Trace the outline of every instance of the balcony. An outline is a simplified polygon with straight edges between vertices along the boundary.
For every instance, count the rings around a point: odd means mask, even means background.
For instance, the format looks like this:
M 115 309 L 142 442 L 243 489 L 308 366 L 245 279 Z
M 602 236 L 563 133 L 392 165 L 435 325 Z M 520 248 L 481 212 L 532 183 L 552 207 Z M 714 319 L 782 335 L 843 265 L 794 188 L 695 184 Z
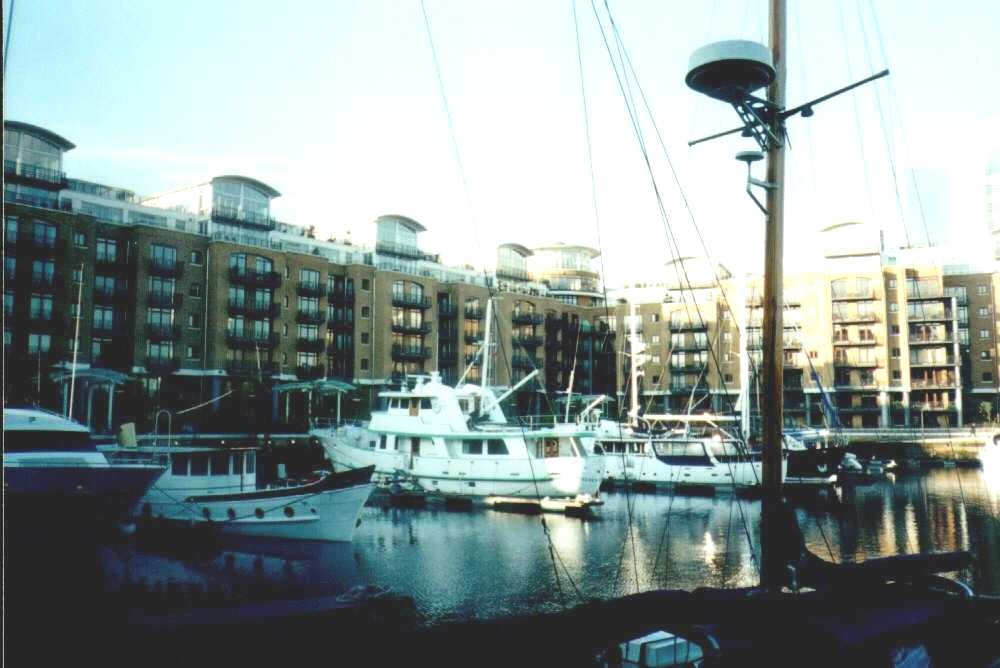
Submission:
M 910 382 L 911 388 L 916 389 L 934 389 L 941 388 L 950 389 L 956 387 L 956 377 L 951 374 L 946 374 L 939 377 L 929 378 L 912 378 Z
M 939 359 L 911 359 L 910 364 L 910 368 L 943 367 L 950 367 L 955 366 L 956 362 L 954 357 L 949 355 L 949 356 Z
M 385 241 L 376 241 L 376 253 L 418 260 L 437 260 L 435 256 L 423 252 L 415 246 Z
M 299 282 L 296 286 L 296 292 L 299 296 L 314 297 L 322 297 L 326 292 L 325 286 L 318 281 L 316 282 Z
M 832 321 L 835 323 L 841 323 L 845 324 L 850 323 L 874 323 L 879 321 L 878 315 L 874 313 L 839 313 L 835 312 L 832 316 Z
M 909 342 L 911 346 L 916 346 L 951 345 L 954 340 L 951 335 L 917 335 L 911 334 L 909 337 Z
M 44 188 L 58 190 L 66 185 L 66 173 L 59 171 L 53 170 L 30 164 L 18 162 L 11 160 L 4 160 L 4 172 L 5 178 L 15 181 L 26 182 Z
M 31 276 L 31 288 L 33 291 L 49 293 L 53 292 L 56 286 L 55 275 L 39 275 L 35 274 Z
M 270 349 L 276 347 L 280 340 L 280 336 L 276 333 L 265 334 L 243 333 L 227 331 L 226 336 L 226 343 L 228 347 L 240 349 Z
M 544 363 L 540 358 L 524 355 L 515 354 L 511 358 L 511 364 L 512 368 L 528 370 L 532 370 L 538 368 L 542 368 Z
M 152 341 L 177 340 L 181 338 L 181 327 L 177 325 L 156 324 L 148 323 L 145 328 L 147 337 Z
M 72 204 L 71 200 L 60 200 L 57 196 L 45 197 L 23 193 L 17 193 L 6 191 L 4 193 L 4 202 L 54 210 L 72 212 Z
M 112 289 L 95 289 L 93 293 L 93 299 L 95 303 L 102 304 L 112 304 L 117 302 L 130 301 L 130 291 L 126 288 L 114 288 Z
M 447 327 L 439 329 L 438 335 L 439 341 L 444 342 L 449 342 L 456 341 L 458 337 L 457 330 Z
M 544 321 L 544 316 L 540 314 L 530 313 L 521 313 L 523 314 L 513 313 L 511 319 L 513 325 L 541 325 Z
M 328 355 L 340 357 L 347 356 L 353 357 L 354 349 L 353 345 L 342 341 L 334 341 L 327 346 L 326 350 Z
M 911 402 L 911 411 L 919 412 L 940 411 L 956 411 L 957 409 L 956 405 L 950 403 L 938 402 Z
M 230 267 L 229 272 L 229 278 L 230 282 L 255 287 L 263 287 L 276 288 L 280 286 L 281 282 L 281 276 L 278 272 L 270 271 L 258 271 L 254 269 L 241 267 Z
M 325 366 L 321 365 L 301 365 L 296 367 L 296 374 L 299 379 L 306 380 L 312 380 L 324 378 L 326 374 Z
M 145 360 L 145 367 L 147 372 L 152 375 L 164 375 L 172 373 L 180 368 L 180 361 L 178 357 L 147 357 Z
M 929 309 L 925 308 L 908 311 L 906 319 L 910 322 L 948 322 L 953 320 L 953 313 L 951 309 Z
M 877 345 L 877 340 L 873 337 L 871 338 L 860 339 L 842 338 L 836 338 L 832 341 L 834 346 L 873 346 Z
M 61 327 L 65 324 L 63 318 L 52 312 L 39 312 L 35 313 L 29 313 L 28 319 L 29 325 L 32 329 L 47 331 L 54 330 L 57 326 Z
M 393 344 L 392 349 L 392 359 L 395 361 L 417 361 L 429 359 L 431 355 L 429 348 L 420 346 L 408 346 L 397 344 Z
M 535 335 L 516 335 L 512 338 L 514 343 L 524 348 L 536 348 L 542 345 L 544 341 L 543 337 Z
M 124 253 L 119 256 L 116 252 L 115 256 L 99 255 L 94 263 L 96 268 L 104 272 L 117 272 L 126 270 L 131 267 L 131 263 Z
M 483 341 L 483 335 L 480 333 L 468 333 L 468 332 L 464 334 L 464 339 L 466 344 L 477 344 Z
M 327 320 L 327 328 L 336 331 L 353 331 L 354 325 L 354 318 L 336 317 L 332 317 Z
M 212 219 L 217 222 L 236 224 L 246 226 L 254 227 L 259 229 L 270 230 L 275 229 L 276 225 L 275 220 L 268 216 L 240 210 L 240 209 L 229 207 L 213 207 L 211 213 Z
M 429 323 L 423 323 L 417 324 L 402 322 L 393 322 L 391 326 L 391 331 L 397 333 L 419 335 L 424 335 L 429 334 L 431 328 Z
M 183 269 L 184 263 L 177 261 L 168 261 L 163 259 L 151 258 L 147 268 L 149 274 L 153 275 L 169 277 L 180 277 L 183 273 Z
M 441 318 L 452 318 L 456 316 L 458 310 L 457 305 L 446 302 L 439 302 L 437 307 L 439 316 Z
M 421 295 L 417 295 L 404 293 L 393 293 L 391 300 L 392 306 L 425 309 L 431 308 L 431 300 L 427 297 Z
M 147 294 L 147 303 L 150 307 L 175 309 L 181 307 L 183 300 L 183 295 L 179 293 L 170 293 L 155 291 Z
M 355 294 L 353 288 L 349 290 L 342 287 L 338 287 L 327 291 L 327 298 L 330 303 L 341 304 L 349 304 L 354 302 Z
M 481 320 L 485 317 L 485 313 L 483 309 L 478 307 L 466 307 L 464 310 L 464 315 L 465 319 L 476 320 Z
M 669 326 L 671 331 L 702 331 L 708 328 L 707 323 L 703 322 L 697 322 L 685 319 L 671 319 Z
M 669 368 L 672 373 L 701 373 L 706 365 L 703 363 L 677 364 L 670 363 Z
M 496 269 L 496 275 L 497 279 L 502 280 L 527 281 L 531 279 L 527 270 L 519 267 L 499 266 Z
M 227 373 L 231 375 L 245 376 L 270 375 L 277 372 L 278 368 L 274 362 L 262 361 L 258 364 L 256 360 L 227 360 L 225 366 Z
M 438 355 L 439 363 L 443 364 L 448 363 L 453 364 L 457 362 L 458 354 L 456 350 L 443 348 L 439 350 Z
M 57 246 L 57 238 L 46 236 L 30 236 L 28 246 L 34 254 L 44 256 L 54 256 Z
M 325 350 L 326 345 L 323 339 L 297 338 L 295 345 L 296 350 L 302 352 L 321 352 Z
M 878 389 L 878 386 L 876 382 L 873 378 L 850 378 L 846 379 L 843 378 L 834 380 L 834 387 L 837 389 Z
M 326 322 L 326 315 L 323 311 L 317 310 L 298 310 L 296 314 L 295 321 L 301 324 L 314 324 L 318 325 Z
M 872 300 L 876 299 L 876 292 L 872 287 L 865 289 L 847 289 L 833 290 L 831 294 L 832 301 L 859 301 Z
M 281 305 L 277 303 L 272 303 L 249 301 L 230 300 L 227 305 L 227 309 L 228 315 L 235 317 L 236 316 L 243 315 L 251 319 L 270 319 L 278 317 L 281 311 Z
M 876 404 L 858 404 L 856 405 L 837 406 L 837 411 L 845 413 L 881 413 L 881 407 Z
M 849 358 L 836 358 L 833 363 L 834 367 L 859 368 L 878 368 L 880 365 L 877 359 L 862 359 L 847 357 Z

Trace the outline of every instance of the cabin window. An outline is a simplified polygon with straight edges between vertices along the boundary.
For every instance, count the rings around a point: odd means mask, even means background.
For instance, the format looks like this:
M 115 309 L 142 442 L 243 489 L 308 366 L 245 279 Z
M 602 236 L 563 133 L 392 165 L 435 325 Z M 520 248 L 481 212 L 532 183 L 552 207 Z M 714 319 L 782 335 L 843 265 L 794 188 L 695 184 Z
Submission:
M 208 474 L 208 463 L 209 459 L 208 455 L 193 455 L 191 458 L 191 476 L 204 476 Z
M 742 455 L 734 441 L 718 441 L 712 440 L 709 445 L 709 449 L 712 455 L 716 457 L 737 457 Z
M 424 410 L 430 410 L 432 406 L 431 398 L 420 398 L 420 408 Z
M 243 474 L 244 463 L 243 459 L 244 457 L 243 453 L 237 452 L 232 455 L 232 459 L 233 463 L 232 470 L 234 474 L 239 475 Z
M 184 476 L 188 475 L 188 465 L 189 459 L 188 455 L 173 455 L 171 459 L 171 474 L 179 476 Z
M 374 440 L 370 440 L 369 442 L 369 446 L 372 450 L 373 449 L 376 447 L 376 441 Z
M 535 454 L 536 458 L 553 458 L 563 456 L 573 456 L 572 450 L 568 441 L 562 441 L 558 438 L 544 438 L 536 441 L 535 446 Z
M 509 453 L 507 446 L 502 439 L 489 439 L 487 442 L 487 453 L 490 455 L 508 455 Z
M 641 454 L 642 450 L 642 443 L 628 443 L 628 449 L 629 453 L 634 454 Z
M 669 442 L 656 444 L 656 449 L 661 455 L 673 457 L 702 458 L 706 457 L 706 453 L 702 442 Z
M 247 452 L 246 471 L 247 474 L 255 474 L 255 452 Z
M 604 450 L 601 444 L 599 443 L 595 443 L 594 448 L 594 454 L 598 455 L 602 455 L 604 454 Z
M 480 440 L 467 440 L 463 442 L 463 454 L 468 455 L 481 455 L 483 452 L 483 442 Z
M 226 453 L 213 453 L 210 458 L 211 462 L 211 475 L 229 475 L 229 455 Z
M 387 436 L 383 434 L 383 435 L 380 436 L 379 443 L 379 448 L 385 450 L 387 447 Z

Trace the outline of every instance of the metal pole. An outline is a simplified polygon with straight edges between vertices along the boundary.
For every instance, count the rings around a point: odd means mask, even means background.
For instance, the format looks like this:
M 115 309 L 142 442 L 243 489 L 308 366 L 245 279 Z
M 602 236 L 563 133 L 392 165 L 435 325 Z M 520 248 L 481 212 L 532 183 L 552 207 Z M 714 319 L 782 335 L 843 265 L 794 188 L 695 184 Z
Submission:
M 780 589 L 784 576 L 784 567 L 775 551 L 781 529 L 776 523 L 780 512 L 782 475 L 783 375 L 782 359 L 783 271 L 783 229 L 784 143 L 783 124 L 779 113 L 773 113 L 770 131 L 780 141 L 772 144 L 767 152 L 767 210 L 765 240 L 765 266 L 762 335 L 761 396 L 762 439 L 763 443 L 762 464 L 763 490 L 761 551 L 761 586 L 770 589 Z M 786 69 L 785 0 L 770 0 L 769 37 L 775 73 L 775 78 L 769 89 L 769 100 L 779 110 L 784 107 Z
M 80 264 L 80 280 L 78 284 L 78 298 L 76 306 L 76 318 L 71 373 L 69 397 L 69 401 L 67 409 L 67 418 L 72 419 L 75 386 L 76 370 L 80 338 L 80 326 L 82 303 L 83 275 L 84 263 Z

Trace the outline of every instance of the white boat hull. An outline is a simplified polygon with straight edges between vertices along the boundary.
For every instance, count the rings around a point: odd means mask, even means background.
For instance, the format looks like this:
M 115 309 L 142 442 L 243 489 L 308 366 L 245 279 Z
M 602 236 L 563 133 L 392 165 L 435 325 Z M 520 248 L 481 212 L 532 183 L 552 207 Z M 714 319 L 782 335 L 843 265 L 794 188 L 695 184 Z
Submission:
M 612 454 L 599 457 L 604 465 L 604 477 L 611 482 L 625 484 L 641 483 L 666 488 L 681 486 L 689 486 L 727 488 L 749 488 L 759 486 L 762 474 L 760 461 L 721 462 L 702 465 L 669 464 L 652 455 L 646 454 Z M 787 465 L 783 460 L 783 469 Z

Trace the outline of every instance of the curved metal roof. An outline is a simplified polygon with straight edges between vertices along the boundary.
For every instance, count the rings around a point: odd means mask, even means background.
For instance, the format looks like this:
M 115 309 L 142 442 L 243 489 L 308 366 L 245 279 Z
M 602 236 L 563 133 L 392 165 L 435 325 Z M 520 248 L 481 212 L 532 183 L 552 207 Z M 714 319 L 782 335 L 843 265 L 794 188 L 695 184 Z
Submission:
M 504 243 L 497 247 L 499 248 L 508 248 L 514 251 L 523 257 L 528 257 L 533 255 L 533 251 L 525 246 L 515 243 Z
M 258 180 L 248 177 L 240 175 L 220 175 L 211 179 L 212 183 L 218 180 L 232 180 L 241 181 L 263 192 L 267 195 L 272 198 L 281 196 L 281 193 L 272 187 Z
M 405 216 L 394 214 L 387 214 L 378 217 L 374 222 L 377 224 L 381 222 L 390 221 L 398 222 L 416 232 L 423 232 L 427 229 L 420 223 L 411 218 Z
M 831 231 L 839 228 L 853 226 L 864 225 L 864 223 L 860 221 L 849 221 L 847 222 L 841 222 L 833 224 L 821 229 L 821 233 Z
M 589 254 L 591 258 L 596 258 L 602 253 L 597 249 L 581 245 L 573 245 L 561 243 L 555 243 L 557 244 L 536 247 L 535 251 L 561 250 L 565 250 L 581 252 Z
M 27 133 L 38 137 L 56 145 L 64 151 L 68 151 L 76 147 L 76 145 L 57 134 L 44 128 L 23 122 L 8 120 L 4 120 L 4 128 Z

